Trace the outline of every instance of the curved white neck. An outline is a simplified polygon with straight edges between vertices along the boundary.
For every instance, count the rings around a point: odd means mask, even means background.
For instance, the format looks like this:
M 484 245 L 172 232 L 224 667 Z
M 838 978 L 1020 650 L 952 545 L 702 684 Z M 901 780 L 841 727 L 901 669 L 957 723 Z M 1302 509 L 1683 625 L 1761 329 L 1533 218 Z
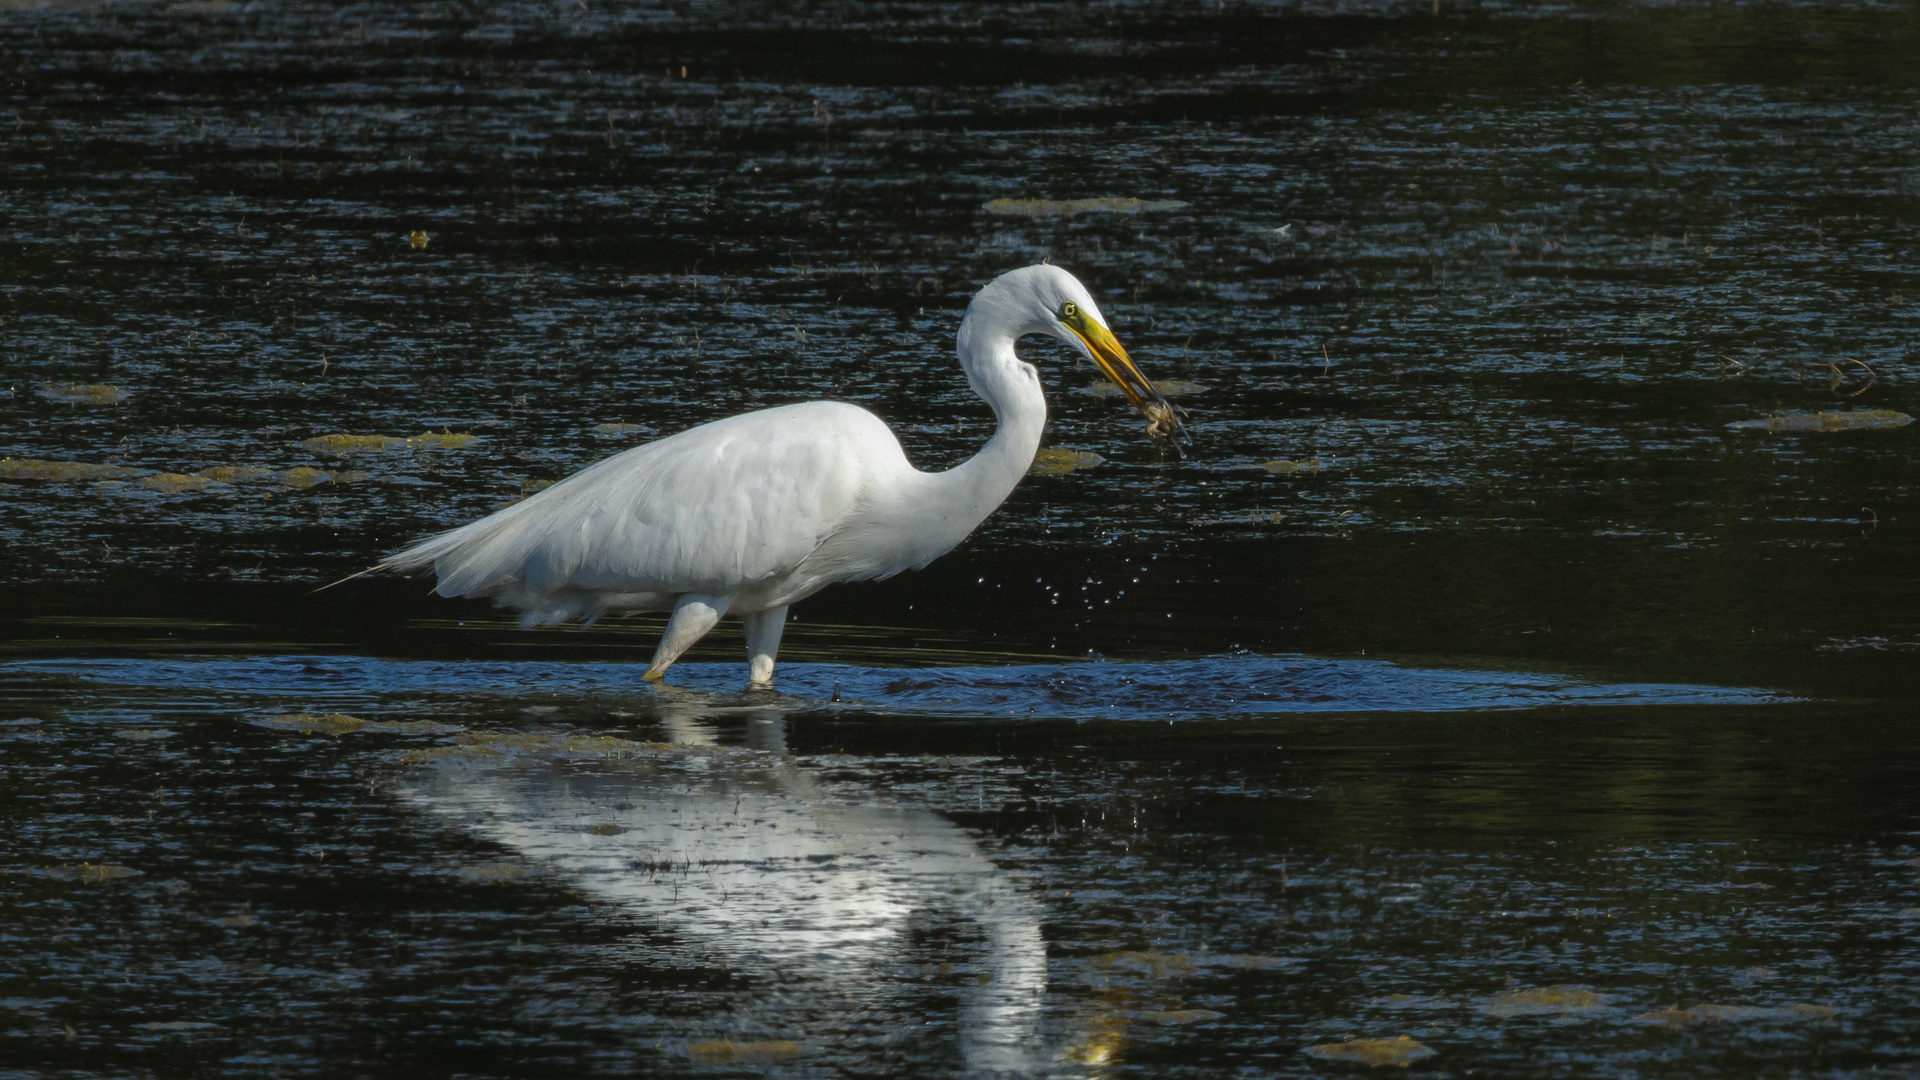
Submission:
M 997 430 L 981 450 L 965 462 L 946 471 L 927 476 L 940 495 L 934 504 L 941 506 L 948 528 L 959 528 L 956 544 L 1003 502 L 1029 470 L 1038 450 L 1047 415 L 1045 398 L 1033 368 L 1015 355 L 1013 333 L 991 329 L 984 332 L 963 323 L 958 340 L 961 364 L 974 391 L 992 407 L 997 420 Z

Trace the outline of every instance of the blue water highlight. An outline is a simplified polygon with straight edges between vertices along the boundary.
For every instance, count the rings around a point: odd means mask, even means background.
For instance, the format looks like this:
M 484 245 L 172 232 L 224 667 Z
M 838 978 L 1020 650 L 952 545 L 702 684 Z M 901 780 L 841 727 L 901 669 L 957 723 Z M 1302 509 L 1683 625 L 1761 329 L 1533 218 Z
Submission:
M 142 688 L 182 706 L 225 701 L 235 706 L 329 709 L 398 707 L 433 699 L 539 699 L 631 697 L 636 705 L 687 694 L 737 696 L 740 701 L 792 708 L 833 707 L 929 716 L 1008 716 L 1044 719 L 1175 720 L 1275 714 L 1486 711 L 1582 706 L 1716 706 L 1785 704 L 1801 699 L 1774 689 L 1657 682 L 1607 682 L 1548 672 L 1408 666 L 1386 660 L 1236 655 L 1167 662 L 1090 662 L 992 667 L 886 668 L 800 663 L 780 667 L 777 695 L 744 692 L 742 664 L 696 663 L 675 666 L 668 688 L 658 691 L 640 679 L 643 665 L 629 663 L 461 662 L 390 660 L 348 656 L 21 661 L 0 665 L 0 683 L 62 677 L 78 688 Z

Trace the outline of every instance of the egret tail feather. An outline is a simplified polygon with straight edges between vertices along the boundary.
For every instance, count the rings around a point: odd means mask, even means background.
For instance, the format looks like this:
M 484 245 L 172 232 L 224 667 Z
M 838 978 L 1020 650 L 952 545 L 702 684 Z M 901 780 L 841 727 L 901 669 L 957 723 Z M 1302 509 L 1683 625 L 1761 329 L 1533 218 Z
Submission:
M 381 563 L 311 590 L 307 595 L 311 596 L 339 585 L 374 573 L 389 568 L 388 563 Z

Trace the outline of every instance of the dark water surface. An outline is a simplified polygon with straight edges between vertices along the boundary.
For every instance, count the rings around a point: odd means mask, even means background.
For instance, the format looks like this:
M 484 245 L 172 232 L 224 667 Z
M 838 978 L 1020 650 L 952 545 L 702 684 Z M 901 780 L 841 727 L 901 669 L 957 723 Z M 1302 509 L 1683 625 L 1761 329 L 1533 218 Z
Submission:
M 1728 426 L 1789 413 L 1914 412 L 1920 305 L 1920 10 L 1911 5 L 559 4 L 0 3 L 0 1076 L 1301 1075 L 1356 1070 L 1367 1040 L 1417 1039 L 1416 1071 L 1459 1076 L 1911 1075 L 1920 1070 L 1920 788 L 1920 521 L 1914 425 L 1780 432 Z M 828 395 L 869 406 L 929 468 L 961 461 L 991 429 L 952 361 L 952 335 L 970 292 L 998 271 L 1046 258 L 1080 274 L 1149 375 L 1186 382 L 1197 447 L 1185 463 L 1158 457 L 1123 404 L 1052 344 L 1028 344 L 1051 387 L 1049 447 L 1097 452 L 1099 466 L 1031 478 L 967 546 L 916 576 L 824 593 L 796 609 L 777 696 L 741 694 L 740 634 L 723 626 L 658 693 L 638 681 L 658 620 L 538 632 L 400 580 L 307 591 L 633 443 L 746 409 Z M 475 435 L 343 453 L 311 438 Z

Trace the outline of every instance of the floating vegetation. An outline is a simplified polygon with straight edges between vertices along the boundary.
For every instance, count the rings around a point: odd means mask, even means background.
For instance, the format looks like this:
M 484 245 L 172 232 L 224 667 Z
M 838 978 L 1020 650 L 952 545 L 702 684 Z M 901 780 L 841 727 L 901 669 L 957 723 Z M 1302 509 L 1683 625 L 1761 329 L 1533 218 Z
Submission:
M 290 487 L 304 489 L 326 483 L 338 484 L 364 481 L 370 477 L 368 472 L 351 470 L 331 471 L 306 467 L 300 467 L 273 474 L 284 481 Z
M 444 431 L 440 433 L 425 432 L 418 436 L 404 437 L 377 435 L 331 434 L 307 439 L 298 444 L 315 453 L 338 455 L 367 452 L 381 452 L 399 449 L 464 449 L 478 440 L 476 435 Z
M 788 1060 L 805 1054 L 803 1043 L 791 1040 L 737 1042 L 729 1040 L 712 1040 L 692 1043 L 688 1047 L 688 1055 L 696 1061 L 712 1063 L 739 1061 L 767 1061 Z
M 281 473 L 269 468 L 254 466 L 215 466 L 200 471 L 196 475 L 205 479 L 227 484 L 231 484 L 282 477 Z
M 299 445 L 316 453 L 341 454 L 363 452 L 379 452 L 406 446 L 410 440 L 404 437 L 375 435 L 357 435 L 338 433 L 306 439 Z
M 1323 1060 L 1361 1065 L 1368 1067 L 1408 1067 L 1412 1062 L 1436 1055 L 1435 1051 L 1408 1036 L 1403 1035 L 1392 1039 L 1356 1039 L 1343 1042 L 1316 1045 L 1306 1049 L 1306 1054 Z
M 1278 475 L 1288 475 L 1300 473 L 1317 473 L 1322 466 L 1318 457 L 1299 461 L 1283 459 L 1272 460 L 1264 463 L 1263 468 L 1270 473 Z
M 121 730 L 114 733 L 114 737 L 129 741 L 157 741 L 173 737 L 176 733 L 172 730 L 139 728 L 135 729 Z
M 129 392 L 119 387 L 108 384 L 44 383 L 39 386 L 40 395 L 47 400 L 70 404 L 103 405 L 119 403 L 131 396 Z
M 133 877 L 143 876 L 143 872 L 128 867 L 110 864 L 83 863 L 76 865 L 45 866 L 36 871 L 38 875 L 61 881 L 93 884 Z
M 252 722 L 256 726 L 278 730 L 335 736 L 363 733 L 438 734 L 458 732 L 460 727 L 429 721 L 394 722 L 371 721 L 341 713 L 312 714 L 308 713 L 280 715 Z
M 1035 218 L 1050 217 L 1069 217 L 1083 213 L 1134 213 L 1146 211 L 1171 210 L 1185 208 L 1189 203 L 1177 200 L 1144 200 L 1129 197 L 1063 200 L 998 198 L 984 204 L 983 208 L 987 213 L 998 216 Z
M 0 479 L 37 480 L 60 482 L 95 481 L 123 478 L 138 475 L 140 470 L 120 466 L 5 458 L 0 460 Z
M 641 434 L 647 430 L 644 426 L 623 422 L 597 424 L 594 429 L 596 434 L 604 436 L 625 436 L 631 434 Z
M 1603 1011 L 1608 1008 L 1605 997 L 1592 991 L 1572 985 L 1561 985 L 1511 991 L 1488 998 L 1481 1010 L 1489 1015 L 1504 1017 L 1555 1014 L 1568 1015 Z
M 483 884 L 502 884 L 520 879 L 528 873 L 527 869 L 523 864 L 503 862 L 463 868 L 458 871 L 459 875 L 471 881 Z
M 1085 468 L 1091 468 L 1102 464 L 1105 460 L 1101 455 L 1086 451 L 1047 448 L 1038 451 L 1029 472 L 1035 475 L 1059 475 Z
M 281 730 L 337 736 L 361 732 L 369 724 L 366 720 L 343 713 L 312 714 L 307 713 L 281 715 L 253 722 L 258 726 Z
M 588 834 L 599 836 L 615 836 L 624 834 L 628 830 L 618 824 L 597 824 L 587 830 Z
M 1776 432 L 1823 432 L 1884 429 L 1903 427 L 1913 422 L 1913 416 L 1891 410 L 1871 409 L 1867 410 L 1800 412 L 1783 413 L 1763 418 L 1731 422 L 1726 426 L 1733 430 L 1752 430 Z
M 1152 386 L 1164 397 L 1174 397 L 1201 393 L 1207 391 L 1209 387 L 1194 382 L 1181 380 L 1153 381 Z M 1110 381 L 1103 380 L 1089 385 L 1085 391 L 1097 397 L 1107 398 L 1121 396 L 1123 392 L 1120 387 Z
M 423 250 L 428 247 L 430 240 L 429 234 L 424 230 L 415 229 L 409 232 L 407 236 L 410 247 L 414 250 Z
M 468 433 L 453 433 L 449 431 L 439 433 L 425 432 L 408 440 L 414 446 L 432 449 L 463 449 L 470 446 L 477 441 L 479 437 Z
M 1827 1006 L 1802 1004 L 1774 1007 L 1743 1006 L 1707 1003 L 1694 1006 L 1690 1009 L 1670 1008 L 1638 1015 L 1633 1019 L 1661 1023 L 1673 1028 L 1704 1024 L 1731 1023 L 1759 1020 L 1795 1022 L 1818 1022 L 1833 1019 L 1837 1010 Z
M 250 914 L 239 914 L 216 919 L 218 924 L 226 928 L 237 929 L 250 927 L 257 924 L 257 919 Z
M 160 472 L 141 477 L 135 482 L 143 487 L 164 493 L 176 493 L 200 490 L 218 482 L 206 477 L 167 472 Z

